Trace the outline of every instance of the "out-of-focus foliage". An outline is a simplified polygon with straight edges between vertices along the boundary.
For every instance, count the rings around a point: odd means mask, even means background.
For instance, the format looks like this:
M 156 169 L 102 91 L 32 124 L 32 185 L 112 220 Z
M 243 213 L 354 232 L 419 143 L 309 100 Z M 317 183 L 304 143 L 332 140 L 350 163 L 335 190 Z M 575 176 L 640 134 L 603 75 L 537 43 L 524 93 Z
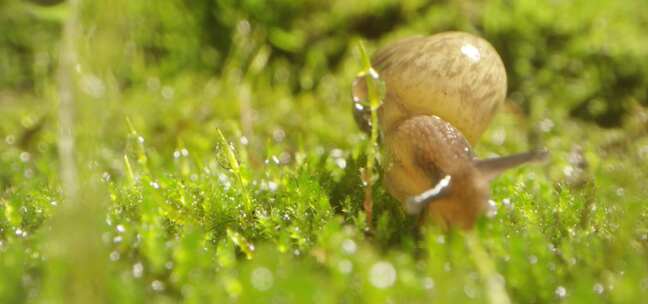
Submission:
M 84 0 L 80 14 L 76 74 L 76 132 L 79 169 L 101 189 L 88 198 L 105 202 L 102 224 L 105 256 L 93 261 L 109 275 L 96 277 L 108 302 L 237 302 L 348 303 L 365 302 L 487 302 L 494 284 L 502 284 L 512 302 L 637 303 L 648 296 L 648 193 L 644 185 L 648 177 L 648 42 L 643 31 L 648 24 L 647 1 L 471 1 L 377 0 L 373 1 L 203 0 Z M 378 183 L 374 186 L 375 209 L 371 232 L 361 209 L 363 193 L 359 172 L 365 162 L 366 138 L 353 124 L 348 86 L 361 67 L 355 51 L 358 39 L 365 39 L 370 51 L 400 37 L 458 29 L 478 34 L 490 40 L 505 60 L 509 78 L 509 101 L 477 147 L 478 155 L 505 154 L 542 144 L 553 152 L 549 164 L 522 168 L 499 177 L 492 187 L 496 211 L 477 225 L 477 246 L 462 232 L 443 233 L 430 226 L 419 230 Z M 63 211 L 57 147 L 58 105 L 56 72 L 62 27 L 70 17 L 67 3 L 38 0 L 0 0 L 0 181 L 0 303 L 66 301 L 81 271 L 92 277 L 94 268 L 80 269 L 83 261 L 59 259 L 51 252 L 53 216 Z M 80 257 L 89 250 L 79 245 Z M 85 218 L 72 218 L 70 226 Z
M 5 0 L 0 3 L 0 88 L 17 88 L 30 89 L 34 87 L 39 78 L 46 77 L 53 72 L 57 54 L 56 47 L 59 38 L 60 16 L 59 10 L 55 9 L 44 12 L 35 6 L 31 6 L 20 0 Z
M 604 126 L 619 126 L 624 115 L 637 103 L 645 105 L 648 83 L 648 44 L 643 34 L 648 18 L 648 4 L 644 1 L 599 1 L 595 4 L 584 0 L 562 1 L 423 1 L 419 0 L 331 1 L 174 0 L 160 1 L 145 0 L 125 2 L 119 14 L 123 17 L 119 35 L 124 48 L 122 55 L 134 57 L 122 62 L 121 81 L 142 81 L 142 69 L 153 69 L 165 78 L 190 70 L 211 74 L 222 70 L 227 57 L 246 58 L 262 47 L 268 47 L 269 64 L 265 69 L 274 72 L 273 83 L 288 83 L 292 89 L 309 90 L 326 80 L 329 73 L 344 64 L 353 41 L 358 37 L 386 41 L 413 34 L 430 34 L 445 30 L 465 30 L 478 33 L 492 42 L 501 54 L 509 71 L 510 97 L 530 112 L 531 108 L 560 107 L 564 114 L 595 121 Z M 16 0 L 8 0 L 0 4 L 0 27 L 21 29 L 3 32 L 0 36 L 1 67 L 0 85 L 33 85 L 36 78 L 52 71 L 52 57 L 61 20 L 56 8 L 47 10 Z M 235 36 L 242 32 L 249 34 L 237 48 Z M 236 61 L 243 66 L 250 63 L 245 61 Z

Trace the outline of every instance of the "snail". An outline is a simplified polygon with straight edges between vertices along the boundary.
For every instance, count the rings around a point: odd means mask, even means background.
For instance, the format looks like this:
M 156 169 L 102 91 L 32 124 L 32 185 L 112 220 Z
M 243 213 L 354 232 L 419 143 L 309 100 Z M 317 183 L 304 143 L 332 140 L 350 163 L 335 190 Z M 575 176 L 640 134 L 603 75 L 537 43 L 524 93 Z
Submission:
M 489 182 L 503 171 L 521 164 L 545 159 L 548 153 L 543 150 L 487 159 L 476 159 L 470 146 L 476 144 L 506 97 L 507 79 L 504 64 L 495 49 L 485 40 L 471 34 L 460 32 L 446 32 L 429 36 L 410 38 L 396 42 L 377 51 L 372 59 L 372 63 L 384 85 L 384 100 L 377 113 L 380 131 L 380 140 L 384 153 L 383 168 L 384 184 L 388 192 L 399 201 L 408 214 L 420 215 L 423 222 L 431 221 L 446 229 L 453 227 L 470 230 L 477 220 L 487 209 L 490 193 Z M 362 103 L 367 100 L 367 85 L 365 77 L 357 77 L 352 86 L 354 116 L 360 128 L 367 133 L 371 129 L 369 108 Z

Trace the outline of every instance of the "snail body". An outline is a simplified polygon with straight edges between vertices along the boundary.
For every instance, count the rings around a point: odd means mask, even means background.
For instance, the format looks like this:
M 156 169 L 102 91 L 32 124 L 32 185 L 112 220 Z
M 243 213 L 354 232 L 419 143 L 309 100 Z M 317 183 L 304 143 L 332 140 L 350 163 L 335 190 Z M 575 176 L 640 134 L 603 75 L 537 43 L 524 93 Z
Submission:
M 470 229 L 478 218 L 487 208 L 490 193 L 489 181 L 504 170 L 526 162 L 542 159 L 546 152 L 531 152 L 505 157 L 481 160 L 475 158 L 470 145 L 477 143 L 506 96 L 506 72 L 501 59 L 493 47 L 483 39 L 467 33 L 457 32 L 448 32 L 425 37 L 416 37 L 402 40 L 377 51 L 372 60 L 372 64 L 385 84 L 385 94 L 383 104 L 378 110 L 379 123 L 382 144 L 385 156 L 384 169 L 384 183 L 389 193 L 401 202 L 406 211 L 413 214 L 420 214 L 445 228 L 456 227 Z M 368 109 L 358 102 L 367 98 L 366 78 L 357 78 L 353 85 L 354 114 L 359 125 L 364 131 L 369 130 Z

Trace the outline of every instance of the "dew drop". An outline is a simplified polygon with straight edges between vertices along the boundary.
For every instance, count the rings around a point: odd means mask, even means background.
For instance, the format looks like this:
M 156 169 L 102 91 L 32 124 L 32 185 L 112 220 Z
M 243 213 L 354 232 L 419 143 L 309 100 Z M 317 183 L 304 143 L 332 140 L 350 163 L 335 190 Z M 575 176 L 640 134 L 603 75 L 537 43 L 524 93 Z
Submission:
M 343 240 L 342 247 L 344 251 L 344 252 L 350 255 L 355 253 L 357 249 L 357 245 L 356 244 L 353 240 L 349 239 Z
M 553 121 L 550 119 L 546 118 L 540 122 L 538 126 L 541 132 L 542 131 L 543 133 L 547 133 L 551 131 L 555 125 Z
M 276 191 L 278 187 L 277 183 L 271 181 L 269 182 L 268 183 L 268 188 L 271 192 L 275 192 Z
M 26 152 L 21 152 L 19 156 L 20 160 L 25 163 L 28 162 L 31 158 L 31 157 L 30 153 Z
M 330 153 L 331 153 L 331 157 L 336 158 L 344 157 L 343 156 L 343 151 L 340 149 L 335 148 L 337 149 L 332 149 Z
M 134 264 L 132 268 L 132 273 L 135 278 L 139 278 L 142 277 L 144 269 L 143 263 L 139 262 L 135 264 Z
M 438 235 L 436 238 L 436 242 L 439 244 L 445 244 L 445 236 L 443 235 Z
M 94 98 L 100 98 L 105 95 L 106 88 L 104 82 L 100 78 L 96 76 L 91 74 L 87 74 L 82 76 L 80 80 L 80 87 L 83 92 L 88 95 Z
M 282 142 L 285 138 L 286 134 L 284 130 L 279 128 L 274 130 L 272 135 L 273 139 L 277 142 Z
M 556 253 L 557 252 L 557 248 L 556 247 L 553 243 L 549 243 L 548 248 L 552 253 Z
M 164 291 L 165 287 L 164 283 L 158 280 L 154 280 L 151 284 L 151 287 L 154 291 L 159 292 Z
M 372 285 L 378 288 L 382 289 L 390 287 L 395 283 L 396 278 L 397 274 L 395 269 L 392 264 L 386 261 L 381 261 L 376 263 L 371 267 L 369 275 L 369 280 Z
M 282 152 L 279 157 L 281 162 L 281 163 L 286 164 L 290 162 L 291 160 L 291 154 L 290 154 L 286 152 Z
M 423 283 L 423 288 L 430 290 L 434 288 L 435 284 L 434 280 L 433 279 L 429 277 L 425 277 L 423 280 L 422 285 Z
M 468 285 L 464 285 L 464 289 L 463 289 L 465 294 L 468 298 L 473 299 L 477 297 L 477 290 L 473 287 L 475 286 Z
M 497 214 L 497 206 L 494 200 L 488 200 L 486 210 L 486 216 L 489 218 L 494 218 Z
M 347 274 L 351 272 L 353 268 L 353 266 L 352 262 L 346 259 L 342 259 L 344 260 L 339 261 L 337 265 L 338 269 L 341 273 Z
M 161 84 L 159 78 L 155 77 L 151 77 L 147 79 L 146 84 L 148 89 L 152 91 L 156 91 L 159 90 Z
M 341 169 L 345 169 L 347 165 L 347 163 L 345 159 L 343 158 L 339 158 L 335 160 L 337 166 Z
M 496 129 L 492 134 L 491 140 L 492 140 L 494 144 L 498 145 L 502 145 L 504 142 L 506 138 L 506 131 L 505 133 L 504 129 Z
M 116 261 L 120 259 L 120 253 L 117 251 L 112 251 L 109 256 L 110 260 L 114 262 L 115 261 Z
M 273 274 L 268 268 L 264 267 L 258 267 L 252 271 L 250 280 L 253 287 L 258 290 L 262 291 L 266 291 L 270 289 L 274 282 Z
M 13 145 L 15 142 L 15 137 L 12 135 L 7 135 L 5 138 L 5 142 L 9 145 Z
M 445 272 L 450 272 L 452 271 L 452 267 L 450 263 L 448 262 L 444 263 L 444 264 L 443 268 Z
M 648 145 L 647 145 L 640 147 L 638 151 L 639 157 L 643 159 L 644 158 L 648 157 Z
M 109 182 L 111 180 L 111 176 L 110 173 L 107 172 L 103 172 L 102 175 L 102 180 L 105 182 Z
M 162 97 L 166 100 L 171 100 L 174 96 L 174 89 L 168 86 L 164 86 L 161 91 Z
M 574 174 L 574 168 L 571 166 L 567 166 L 563 168 L 563 172 L 565 176 L 570 177 Z
M 174 266 L 174 263 L 171 261 L 165 263 L 165 268 L 168 270 L 172 270 Z
M 642 291 L 644 291 L 648 290 L 648 277 L 644 277 L 640 282 L 640 287 Z M 608 287 L 609 290 L 612 290 L 613 288 L 614 287 L 610 284 Z
M 513 204 L 512 206 L 511 199 L 509 198 L 505 198 L 502 201 L 502 205 L 508 210 L 512 210 L 513 208 Z

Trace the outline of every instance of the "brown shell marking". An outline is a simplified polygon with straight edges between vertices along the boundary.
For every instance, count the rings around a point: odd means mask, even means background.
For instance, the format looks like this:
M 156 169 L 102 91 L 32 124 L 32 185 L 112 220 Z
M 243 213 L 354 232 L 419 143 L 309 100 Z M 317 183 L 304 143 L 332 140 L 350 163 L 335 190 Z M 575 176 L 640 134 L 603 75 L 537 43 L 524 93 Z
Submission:
M 413 115 L 436 115 L 447 121 L 460 130 L 470 143 L 475 144 L 490 122 L 496 109 L 504 100 L 506 93 L 506 73 L 502 62 L 498 54 L 488 42 L 471 34 L 458 32 L 448 32 L 431 36 L 409 38 L 392 44 L 378 51 L 373 58 L 373 63 L 386 85 L 387 95 L 380 114 L 384 132 L 391 130 L 401 121 Z

